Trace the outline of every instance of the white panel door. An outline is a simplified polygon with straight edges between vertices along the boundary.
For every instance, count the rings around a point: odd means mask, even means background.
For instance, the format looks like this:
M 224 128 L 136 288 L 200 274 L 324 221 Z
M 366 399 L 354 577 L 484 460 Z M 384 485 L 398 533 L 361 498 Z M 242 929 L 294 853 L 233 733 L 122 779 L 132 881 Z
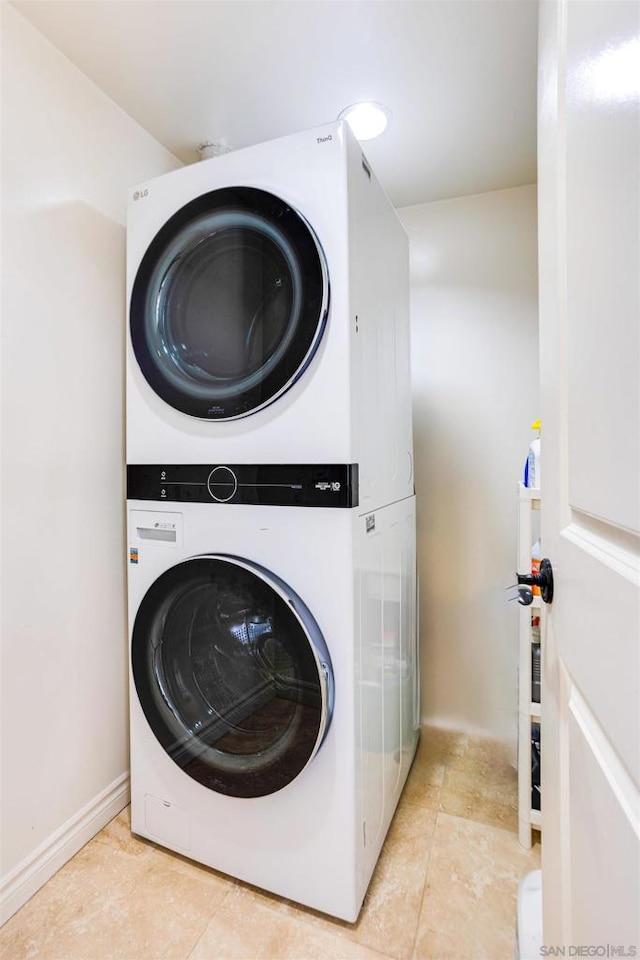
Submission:
M 588 955 L 574 952 L 579 946 L 593 949 L 592 956 L 640 956 L 640 615 L 640 518 L 639 269 L 640 195 L 639 28 L 640 4 L 615 0 L 542 0 L 540 7 L 539 168 L 541 360 L 544 477 L 542 531 L 543 554 L 553 561 L 556 597 L 548 611 L 543 673 L 542 783 L 544 938 L 547 955 Z

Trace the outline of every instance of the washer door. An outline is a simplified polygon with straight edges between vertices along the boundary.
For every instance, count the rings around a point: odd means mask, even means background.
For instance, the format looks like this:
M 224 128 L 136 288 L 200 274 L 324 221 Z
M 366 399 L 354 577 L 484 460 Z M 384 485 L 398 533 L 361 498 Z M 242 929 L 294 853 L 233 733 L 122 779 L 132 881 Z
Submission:
M 191 777 L 215 792 L 238 797 L 260 797 L 276 792 L 295 779 L 317 753 L 329 727 L 333 704 L 333 678 L 328 651 L 317 623 L 300 598 L 280 579 L 257 564 L 233 556 L 213 555 L 189 559 L 166 571 L 154 582 L 142 601 L 135 620 L 132 641 L 132 670 L 139 701 L 152 731 L 171 758 Z
M 186 414 L 203 419 L 228 420 L 249 415 L 278 399 L 301 376 L 318 346 L 327 320 L 329 289 L 325 257 L 311 229 L 303 217 L 275 195 L 253 188 L 237 187 L 212 191 L 183 206 L 160 230 L 146 252 L 134 281 L 130 307 L 130 326 L 133 349 L 142 372 L 153 390 L 167 403 Z

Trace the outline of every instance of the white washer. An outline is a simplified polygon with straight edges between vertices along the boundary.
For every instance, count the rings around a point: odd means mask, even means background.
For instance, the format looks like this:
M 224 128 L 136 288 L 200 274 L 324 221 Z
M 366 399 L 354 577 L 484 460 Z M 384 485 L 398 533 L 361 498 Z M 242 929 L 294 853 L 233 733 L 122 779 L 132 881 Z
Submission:
M 141 499 L 129 501 L 129 614 L 131 645 L 131 776 L 133 832 L 240 879 L 348 921 L 355 921 L 415 751 L 418 731 L 414 498 L 408 498 L 363 517 L 356 510 L 202 503 L 162 503 Z
M 130 190 L 128 232 L 127 463 L 331 463 L 360 465 L 360 504 L 367 510 L 413 494 L 408 301 L 408 242 L 403 227 L 347 125 L 339 122 L 188 166 Z

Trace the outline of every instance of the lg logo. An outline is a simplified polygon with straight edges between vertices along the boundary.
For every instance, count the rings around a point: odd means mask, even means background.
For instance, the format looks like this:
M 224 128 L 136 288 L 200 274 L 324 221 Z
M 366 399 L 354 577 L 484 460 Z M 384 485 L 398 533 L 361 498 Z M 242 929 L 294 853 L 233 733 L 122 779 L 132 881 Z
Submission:
M 146 198 L 148 195 L 148 189 L 141 190 L 136 190 L 133 195 L 133 200 L 136 201 Z

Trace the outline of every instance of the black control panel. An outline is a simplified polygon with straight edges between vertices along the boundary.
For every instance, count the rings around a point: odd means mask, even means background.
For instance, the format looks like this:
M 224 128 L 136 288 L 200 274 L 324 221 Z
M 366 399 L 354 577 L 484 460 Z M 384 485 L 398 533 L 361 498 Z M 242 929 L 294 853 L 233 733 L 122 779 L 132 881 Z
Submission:
M 127 499 L 178 502 L 253 504 L 284 506 L 352 508 L 358 505 L 358 464 L 328 464 L 196 465 L 127 465 Z

